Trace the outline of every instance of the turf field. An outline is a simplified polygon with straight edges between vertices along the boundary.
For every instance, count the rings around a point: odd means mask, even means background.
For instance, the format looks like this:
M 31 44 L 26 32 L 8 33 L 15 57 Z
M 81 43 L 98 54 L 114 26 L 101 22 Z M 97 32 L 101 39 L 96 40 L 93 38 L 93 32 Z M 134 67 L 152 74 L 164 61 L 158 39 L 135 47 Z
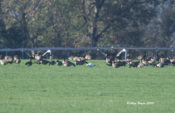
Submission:
M 25 66 L 24 63 L 20 64 L 13 64 L 4 66 L 0 66 L 0 113 L 175 113 L 175 67 L 170 66 L 163 68 L 146 67 L 142 68 L 130 68 L 126 67 L 116 68 L 109 67 L 105 65 L 105 61 L 90 61 L 97 65 L 94 67 L 81 66 L 71 67 L 48 66 L 40 65 L 34 65 L 30 67 Z

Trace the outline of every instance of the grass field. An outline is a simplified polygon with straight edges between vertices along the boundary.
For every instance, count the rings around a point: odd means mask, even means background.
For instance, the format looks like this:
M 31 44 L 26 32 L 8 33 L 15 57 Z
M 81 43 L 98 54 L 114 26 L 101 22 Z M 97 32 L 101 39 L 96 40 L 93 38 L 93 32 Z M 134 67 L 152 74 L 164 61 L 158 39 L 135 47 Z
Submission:
M 143 67 L 145 68 L 127 68 L 129 67 L 114 68 L 106 66 L 104 61 L 90 61 L 97 65 L 94 67 L 79 66 L 73 67 L 45 66 L 41 65 L 34 65 L 30 67 L 25 66 L 24 63 L 19 65 L 15 64 L 3 66 L 0 66 L 0 113 L 175 113 L 175 67 L 170 66 L 163 68 Z M 154 102 L 152 103 L 146 103 L 148 102 Z

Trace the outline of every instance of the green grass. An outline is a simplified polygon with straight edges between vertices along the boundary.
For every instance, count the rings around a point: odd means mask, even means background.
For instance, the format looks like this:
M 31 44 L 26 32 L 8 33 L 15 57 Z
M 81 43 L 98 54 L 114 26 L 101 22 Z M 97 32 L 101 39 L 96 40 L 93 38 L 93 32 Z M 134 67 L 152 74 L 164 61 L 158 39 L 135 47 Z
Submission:
M 15 64 L 3 66 L 0 66 L 0 113 L 174 113 L 175 109 L 175 67 L 170 66 L 163 68 L 146 67 L 142 68 L 127 68 L 129 67 L 114 68 L 106 66 L 104 61 L 90 61 L 97 65 L 94 67 L 79 66 L 73 67 L 46 66 L 40 65 L 34 65 L 30 67 L 25 66 L 24 62 L 19 65 Z M 154 102 L 154 104 L 148 105 L 135 105 L 127 104 L 127 102 Z

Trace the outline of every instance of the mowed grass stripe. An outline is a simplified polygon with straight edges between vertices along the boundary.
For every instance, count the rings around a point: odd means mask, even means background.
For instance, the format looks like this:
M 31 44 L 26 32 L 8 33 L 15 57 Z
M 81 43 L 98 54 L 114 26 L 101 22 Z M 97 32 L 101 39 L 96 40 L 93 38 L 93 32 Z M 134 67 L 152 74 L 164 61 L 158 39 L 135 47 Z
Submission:
M 157 113 L 170 113 L 174 111 L 175 99 L 174 93 L 175 83 L 175 67 L 170 66 L 163 68 L 146 67 L 141 69 L 137 68 L 133 68 L 123 67 L 114 69 L 114 68 L 106 66 L 104 61 L 99 61 L 91 60 L 92 64 L 93 63 L 97 65 L 94 67 L 79 66 L 73 67 L 45 66 L 41 65 L 34 65 L 30 67 L 26 67 L 24 64 L 25 60 L 21 65 L 11 64 L 13 65 L 0 66 L 0 113 L 68 113 L 118 113 L 116 112 L 125 113 L 148 113 L 152 112 Z M 128 105 L 127 102 L 156 102 L 152 105 Z

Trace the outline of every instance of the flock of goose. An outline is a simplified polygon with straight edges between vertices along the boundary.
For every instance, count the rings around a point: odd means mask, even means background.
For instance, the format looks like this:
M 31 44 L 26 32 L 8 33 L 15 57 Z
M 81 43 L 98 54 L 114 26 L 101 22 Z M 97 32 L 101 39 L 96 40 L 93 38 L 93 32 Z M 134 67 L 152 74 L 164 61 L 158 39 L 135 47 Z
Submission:
M 109 66 L 111 66 L 115 68 L 122 66 L 126 66 L 124 65 L 128 64 L 130 68 L 131 67 L 136 67 L 141 68 L 145 66 L 150 66 L 159 67 L 163 67 L 167 65 L 171 65 L 175 66 L 175 58 L 165 57 L 154 57 L 144 58 L 144 56 L 138 56 L 137 59 L 134 59 L 120 60 L 110 56 L 111 57 L 107 57 L 106 60 L 106 64 Z
M 34 64 L 52 65 L 56 65 L 60 66 L 62 65 L 67 67 L 70 66 L 74 66 L 79 65 L 88 64 L 87 60 L 90 60 L 92 58 L 91 55 L 87 55 L 84 57 L 77 57 L 71 56 L 67 59 L 65 59 L 62 61 L 61 61 L 57 59 L 56 61 L 52 59 L 50 60 L 45 59 L 42 55 L 35 54 L 34 56 L 29 58 L 29 61 L 25 62 L 25 65 L 28 66 L 32 66 Z M 13 56 L 15 57 L 7 56 L 6 55 L 3 59 L 2 55 L 0 55 L 0 61 L 1 65 L 5 65 L 14 63 L 19 64 L 21 63 L 21 60 L 18 55 Z
M 21 59 L 17 56 L 19 55 L 15 55 L 13 58 L 10 56 L 6 56 L 3 58 L 1 54 L 0 56 L 0 61 L 1 65 L 11 64 L 14 63 L 18 64 L 21 63 Z
M 126 51 L 122 50 L 115 56 L 108 55 L 104 53 L 102 53 L 106 58 L 106 65 L 116 68 L 121 67 L 119 66 L 124 66 L 128 65 L 130 67 L 136 67 L 140 68 L 146 66 L 163 67 L 167 65 L 174 65 L 175 67 L 175 58 L 165 57 L 152 57 L 138 56 L 137 59 L 131 59 L 121 60 L 121 54 L 125 52 Z M 27 66 L 31 66 L 34 64 L 52 65 L 56 65 L 60 66 L 62 65 L 67 67 L 70 66 L 82 65 L 87 64 L 87 65 L 92 63 L 89 63 L 86 61 L 92 59 L 92 56 L 89 54 L 88 54 L 83 57 L 70 56 L 69 58 L 64 58 L 64 60 L 63 61 L 57 60 L 56 61 L 52 59 L 48 60 L 44 58 L 44 55 L 48 53 L 48 52 L 52 53 L 51 52 L 50 50 L 41 55 L 37 54 L 32 55 L 28 55 L 29 57 L 29 61 L 25 62 L 26 67 Z M 2 55 L 0 55 L 0 61 L 1 65 L 5 65 L 14 63 L 19 64 L 21 61 L 20 57 L 17 55 L 13 56 L 15 57 L 8 56 L 2 57 Z

